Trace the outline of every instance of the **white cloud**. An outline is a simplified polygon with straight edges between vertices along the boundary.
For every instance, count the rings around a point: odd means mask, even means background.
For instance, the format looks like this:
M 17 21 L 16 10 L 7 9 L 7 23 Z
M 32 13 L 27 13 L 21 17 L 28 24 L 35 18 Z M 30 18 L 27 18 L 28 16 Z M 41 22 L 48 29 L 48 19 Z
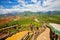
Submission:
M 1 7 L 0 12 L 3 13 L 7 13 L 16 11 L 17 12 L 30 11 L 34 12 L 41 11 L 48 11 L 59 10 L 60 12 L 60 0 L 57 0 L 53 1 L 55 0 L 50 0 L 44 1 L 43 6 L 40 5 L 40 2 L 42 1 L 37 2 L 37 0 L 30 0 L 32 1 L 36 4 L 28 4 L 27 6 L 26 2 L 22 1 L 24 0 L 19 0 L 17 1 L 23 5 L 23 7 L 20 7 L 20 4 L 14 6 L 10 9 L 1 9 L 4 7 Z
M 17 1 L 23 5 L 25 5 L 27 4 L 23 1 L 25 0 L 19 0 Z
M 30 0 L 35 3 L 38 1 L 36 0 Z
M 21 9 L 17 8 L 19 9 L 0 9 L 0 15 L 1 13 L 4 14 L 14 12 L 21 12 L 28 11 L 28 9 Z

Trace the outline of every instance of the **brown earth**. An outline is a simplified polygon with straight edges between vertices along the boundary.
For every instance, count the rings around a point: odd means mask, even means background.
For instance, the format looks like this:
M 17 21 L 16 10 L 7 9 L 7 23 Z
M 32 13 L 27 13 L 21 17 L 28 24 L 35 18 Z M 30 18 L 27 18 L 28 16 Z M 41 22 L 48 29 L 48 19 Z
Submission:
M 0 25 L 3 25 L 9 23 L 11 20 L 16 19 L 14 20 L 19 20 L 20 17 L 18 16 L 9 16 L 5 18 L 0 18 Z

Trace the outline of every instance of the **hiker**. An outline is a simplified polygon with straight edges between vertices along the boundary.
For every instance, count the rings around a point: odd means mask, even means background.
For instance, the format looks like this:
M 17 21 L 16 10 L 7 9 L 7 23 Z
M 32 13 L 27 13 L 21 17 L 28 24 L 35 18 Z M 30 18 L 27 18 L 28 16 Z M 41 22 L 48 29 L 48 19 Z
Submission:
M 36 27 L 38 35 L 39 33 L 39 28 L 37 27 Z
M 31 22 L 30 26 L 30 30 L 33 31 L 33 26 L 34 26 Z
M 37 30 L 40 28 L 36 27 Z
M 56 37 L 55 40 L 58 40 L 58 35 L 56 33 Z
M 53 39 L 58 40 L 58 36 L 55 32 L 54 37 L 55 38 Z
M 46 26 L 47 26 L 45 22 L 43 25 L 43 26 L 46 30 Z

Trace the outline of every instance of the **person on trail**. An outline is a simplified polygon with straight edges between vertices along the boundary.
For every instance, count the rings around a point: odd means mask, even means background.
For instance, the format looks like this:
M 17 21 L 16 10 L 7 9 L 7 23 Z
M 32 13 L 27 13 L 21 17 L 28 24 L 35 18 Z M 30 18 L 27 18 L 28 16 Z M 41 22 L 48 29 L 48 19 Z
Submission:
M 56 33 L 56 37 L 55 40 L 58 40 L 58 35 Z
M 46 29 L 46 23 L 43 23 L 43 28 Z
M 37 34 L 39 34 L 39 28 L 37 27 L 36 26 Z
M 30 30 L 33 31 L 33 26 L 34 26 L 31 22 L 30 26 Z
M 54 37 L 55 38 L 53 39 L 58 40 L 58 36 L 55 32 Z
M 36 27 L 37 30 L 40 30 L 38 29 L 40 28 Z

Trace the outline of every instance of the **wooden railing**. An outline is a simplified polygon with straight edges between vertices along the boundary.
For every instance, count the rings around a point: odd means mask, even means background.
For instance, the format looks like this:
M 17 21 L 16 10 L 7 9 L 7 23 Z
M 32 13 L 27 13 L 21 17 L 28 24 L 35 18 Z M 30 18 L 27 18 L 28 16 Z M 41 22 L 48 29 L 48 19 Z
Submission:
M 39 35 L 43 32 L 45 31 L 46 27 L 47 26 L 42 26 L 43 29 L 41 30 L 37 30 L 34 34 L 32 38 L 32 40 L 36 40 L 36 39 L 38 36 Z
M 19 25 L 14 25 L 12 26 L 0 29 L 0 31 L 3 30 L 4 30 L 16 27 L 17 26 Z
M 13 34 L 15 33 L 11 32 L 13 33 L 9 33 L 9 29 L 14 28 L 16 28 L 16 30 L 18 25 L 14 25 L 12 26 L 0 29 L 0 31 L 2 31 L 7 30 L 6 35 L 0 38 L 1 39 L 3 39 L 12 35 Z M 33 34 L 31 35 L 30 36 L 30 32 L 29 32 L 26 34 L 20 39 L 18 40 L 27 40 L 31 38 Z M 4 35 L 3 34 L 6 32 L 2 33 L 4 32 L 0 32 L 0 34 Z
M 9 29 L 14 28 L 15 28 L 19 25 L 14 25 L 12 26 L 0 29 L 0 39 L 4 39 L 4 38 L 9 36 L 13 34 L 13 32 L 11 33 L 10 34 Z M 5 35 L 4 36 L 4 34 L 5 34 Z M 3 35 L 3 36 L 2 37 L 2 35 Z
M 21 40 L 30 40 L 33 35 L 32 33 L 31 35 L 29 31 L 26 35 L 21 38 Z
M 33 37 L 35 33 L 34 32 L 31 36 L 29 31 L 27 34 L 26 34 L 20 39 L 18 40 L 30 40 L 32 36 L 33 39 Z M 12 26 L 0 29 L 0 31 L 4 30 L 9 30 L 9 29 L 13 28 L 17 28 L 18 25 L 13 25 L 15 26 Z M 36 33 L 35 38 L 34 36 L 34 40 L 38 37 L 37 36 L 43 32 L 45 30 L 45 26 L 44 29 L 44 30 L 43 29 L 40 33 L 39 31 L 37 32 Z M 8 31 L 9 35 L 10 35 L 9 31 Z M 7 34 L 7 36 L 8 36 L 8 35 Z

